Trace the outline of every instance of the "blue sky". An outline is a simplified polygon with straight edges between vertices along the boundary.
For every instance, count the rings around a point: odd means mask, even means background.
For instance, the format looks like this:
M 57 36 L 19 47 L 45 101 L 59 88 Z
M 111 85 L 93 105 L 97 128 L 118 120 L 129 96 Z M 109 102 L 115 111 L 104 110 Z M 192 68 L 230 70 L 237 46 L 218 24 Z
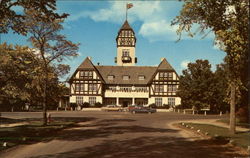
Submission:
M 136 55 L 138 59 L 138 65 L 148 65 L 155 66 L 160 63 L 160 58 L 165 57 L 180 75 L 183 69 L 185 69 L 188 62 L 193 62 L 198 59 L 207 59 L 212 65 L 213 69 L 215 69 L 215 65 L 222 62 L 225 55 L 226 54 L 213 45 L 214 36 L 212 32 L 203 40 L 201 35 L 193 38 L 183 35 L 182 41 L 176 42 L 178 38 L 175 32 L 178 26 L 169 26 L 174 17 L 178 15 L 182 6 L 182 2 L 176 1 L 57 1 L 57 8 L 59 13 L 68 13 L 71 15 L 64 21 L 64 30 L 61 32 L 66 35 L 68 39 L 76 43 L 80 43 L 79 52 L 79 56 L 71 60 L 64 61 L 71 66 L 71 73 L 64 77 L 66 78 L 72 74 L 79 65 L 87 56 L 91 56 L 94 64 L 98 62 L 102 65 L 115 65 L 114 58 L 116 55 L 116 43 L 115 39 L 118 31 L 122 25 L 125 19 L 125 9 L 126 3 L 133 3 L 134 6 L 128 11 L 128 20 L 131 26 L 134 30 L 137 38 L 136 51 Z M 9 33 L 1 35 L 1 43 L 5 42 L 22 45 L 31 45 L 27 41 L 27 37 L 20 36 L 16 34 Z

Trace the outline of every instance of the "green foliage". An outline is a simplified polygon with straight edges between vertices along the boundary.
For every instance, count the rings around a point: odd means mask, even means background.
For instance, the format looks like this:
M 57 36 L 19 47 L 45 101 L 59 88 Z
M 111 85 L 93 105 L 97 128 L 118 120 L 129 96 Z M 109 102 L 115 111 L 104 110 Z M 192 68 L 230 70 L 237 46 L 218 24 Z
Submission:
M 247 80 L 247 63 L 249 48 L 249 0 L 242 0 L 238 1 L 234 0 L 219 1 L 215 0 L 183 0 L 184 4 L 179 16 L 178 16 L 172 21 L 172 25 L 178 24 L 179 28 L 177 32 L 181 39 L 181 35 L 183 31 L 188 32 L 191 37 L 198 33 L 201 33 L 207 35 L 212 31 L 215 35 L 215 44 L 219 45 L 221 50 L 225 51 L 227 54 L 225 60 L 229 70 L 227 74 L 228 78 L 228 85 L 230 88 L 230 93 L 232 94 L 228 100 L 230 103 L 231 115 L 230 115 L 232 122 L 230 125 L 233 134 L 235 132 L 234 121 L 235 98 L 238 98 L 240 106 L 246 106 L 248 109 L 247 98 Z M 194 30 L 193 27 L 198 25 L 198 29 Z
M 100 102 L 96 102 L 94 106 L 98 108 L 102 107 L 103 106 Z
M 74 57 L 77 56 L 78 44 L 74 44 L 74 43 L 66 39 L 66 37 L 59 32 L 63 29 L 62 23 L 64 19 L 60 18 L 54 18 L 53 16 L 41 15 L 39 11 L 35 10 L 35 8 L 30 8 L 29 10 L 25 10 L 25 27 L 30 36 L 29 40 L 34 48 L 37 52 L 38 57 L 39 56 L 41 60 L 40 64 L 42 72 L 41 74 L 43 77 L 41 91 L 40 96 L 42 96 L 43 102 L 43 109 L 44 125 L 47 125 L 47 113 L 46 115 L 47 110 L 48 98 L 49 93 L 48 92 L 49 86 L 52 82 L 48 79 L 54 75 L 50 72 L 49 68 L 53 66 L 54 70 L 53 72 L 57 72 L 57 75 L 63 75 L 69 71 L 69 66 L 60 64 L 58 64 L 66 58 Z M 48 20 L 43 20 L 46 19 Z
M 0 64 L 0 81 L 0 98 L 1 110 L 10 111 L 12 107 L 16 110 L 20 110 L 24 107 L 25 103 L 29 103 L 32 107 L 42 106 L 42 100 L 41 95 L 44 77 L 41 75 L 42 71 L 40 64 L 41 60 L 38 56 L 33 53 L 32 49 L 16 45 L 17 46 L 8 45 L 5 43 L 0 46 Z M 68 88 L 63 84 L 58 82 L 58 75 L 54 68 L 50 66 L 49 69 L 49 74 L 50 74 L 48 79 L 49 83 L 48 87 L 48 104 L 50 108 L 57 106 L 58 99 L 62 96 L 68 93 Z
M 86 102 L 84 102 L 81 106 L 81 108 L 86 108 L 90 107 L 90 103 Z
M 182 98 L 182 105 L 186 108 L 190 108 L 194 107 L 198 110 L 202 108 L 206 108 L 210 106 L 211 100 L 213 97 L 211 92 L 212 88 L 211 85 L 213 82 L 213 74 L 211 70 L 211 66 L 208 61 L 209 60 L 198 60 L 194 63 L 189 63 L 188 65 L 188 69 L 184 70 L 183 71 L 183 75 L 180 76 L 180 83 L 178 91 L 178 95 Z
M 16 1 L 10 0 L 2 0 L 0 3 L 0 33 L 6 33 L 11 29 L 16 33 L 26 35 L 27 33 L 25 22 L 26 17 L 23 13 L 24 11 L 32 9 L 36 10 L 36 12 L 40 13 L 36 16 L 39 16 L 43 21 L 47 21 L 53 18 L 53 19 L 64 18 L 68 16 L 68 14 L 62 13 L 64 14 L 60 15 L 54 11 L 56 11 L 56 1 L 54 0 L 48 0 L 44 1 L 38 0 L 14 0 Z M 19 11 L 14 10 L 18 7 Z M 51 18 L 45 18 L 45 16 L 49 17 Z

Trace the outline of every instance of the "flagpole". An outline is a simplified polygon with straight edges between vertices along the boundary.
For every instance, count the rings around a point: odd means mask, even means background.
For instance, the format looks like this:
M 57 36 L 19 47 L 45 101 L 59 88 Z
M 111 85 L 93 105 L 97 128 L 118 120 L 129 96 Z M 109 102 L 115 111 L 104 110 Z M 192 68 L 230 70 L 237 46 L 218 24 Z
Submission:
M 126 4 L 126 22 L 127 20 L 127 9 L 128 11 L 127 5 L 129 4 Z

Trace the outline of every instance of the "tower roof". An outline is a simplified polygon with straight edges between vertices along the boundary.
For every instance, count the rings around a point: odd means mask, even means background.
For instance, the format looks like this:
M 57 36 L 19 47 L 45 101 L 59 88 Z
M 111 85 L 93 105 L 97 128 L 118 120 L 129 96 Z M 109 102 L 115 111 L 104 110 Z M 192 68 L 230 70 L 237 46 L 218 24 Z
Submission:
M 131 30 L 134 34 L 134 31 L 130 25 L 129 24 L 127 20 L 125 20 L 124 24 L 123 24 L 118 33 L 118 34 L 123 30 Z
M 126 19 L 120 30 L 125 30 L 132 29 L 133 30 L 129 24 L 127 20 Z

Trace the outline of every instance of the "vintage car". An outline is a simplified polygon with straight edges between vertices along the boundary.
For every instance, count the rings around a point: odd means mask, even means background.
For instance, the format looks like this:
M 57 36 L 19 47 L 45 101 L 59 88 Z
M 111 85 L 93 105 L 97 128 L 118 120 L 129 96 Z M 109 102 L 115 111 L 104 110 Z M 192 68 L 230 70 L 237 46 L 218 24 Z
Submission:
M 101 108 L 102 111 L 122 111 L 123 110 L 122 107 L 121 107 L 114 105 L 108 105 L 106 106 Z
M 145 107 L 139 106 L 138 108 L 138 106 L 134 108 L 129 111 L 134 114 L 137 113 L 149 113 L 149 114 L 157 112 L 155 111 L 157 110 L 149 107 Z

